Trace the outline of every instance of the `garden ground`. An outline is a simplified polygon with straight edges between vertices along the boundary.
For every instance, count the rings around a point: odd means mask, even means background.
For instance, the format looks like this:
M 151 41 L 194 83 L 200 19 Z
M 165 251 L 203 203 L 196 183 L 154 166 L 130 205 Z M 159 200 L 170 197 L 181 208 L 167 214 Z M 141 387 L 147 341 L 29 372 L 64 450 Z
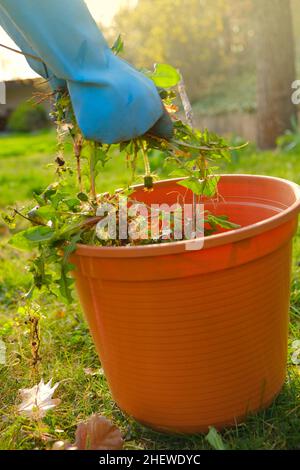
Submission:
M 0 336 L 5 342 L 7 349 L 7 365 L 0 365 L 0 449 L 28 449 L 49 447 L 51 439 L 73 441 L 77 423 L 94 412 L 98 412 L 113 420 L 123 432 L 126 449 L 188 449 L 195 450 L 209 448 L 208 443 L 202 435 L 186 436 L 169 436 L 149 430 L 123 414 L 112 400 L 92 341 L 78 304 L 67 307 L 46 297 L 41 308 L 41 360 L 40 373 L 46 381 L 53 377 L 54 382 L 61 382 L 56 394 L 61 398 L 61 404 L 46 415 L 44 429 L 39 428 L 17 413 L 18 390 L 33 385 L 39 378 L 34 376 L 30 363 L 31 359 L 28 325 L 22 311 L 18 310 L 19 295 L 29 287 L 30 276 L 26 270 L 27 254 L 15 250 L 8 245 L 4 227 L 0 227 L 3 233 L 0 239 Z M 300 368 L 291 363 L 292 350 L 289 348 L 288 375 L 284 389 L 270 408 L 256 415 L 250 416 L 246 422 L 223 432 L 222 437 L 228 449 L 300 449 Z M 0 138 L 0 209 L 17 202 L 20 206 L 30 199 L 32 192 L 41 190 L 52 180 L 55 149 L 55 133 L 44 132 L 31 136 L 20 136 L 4 137 Z M 234 157 L 232 163 L 226 168 L 227 172 L 275 175 L 300 183 L 300 155 L 275 152 L 258 152 L 250 148 Z M 300 339 L 300 235 L 295 239 L 291 309 L 290 344 L 295 339 Z M 125 159 L 114 157 L 103 171 L 103 191 L 122 186 L 128 180 Z M 152 160 L 152 168 L 162 176 L 160 157 L 156 155 Z

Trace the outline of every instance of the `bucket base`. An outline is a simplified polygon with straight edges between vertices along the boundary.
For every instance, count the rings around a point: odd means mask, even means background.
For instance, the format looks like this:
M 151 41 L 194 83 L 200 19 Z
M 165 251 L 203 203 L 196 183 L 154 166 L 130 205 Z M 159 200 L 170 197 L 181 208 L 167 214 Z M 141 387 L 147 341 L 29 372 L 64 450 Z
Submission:
M 268 408 L 277 398 L 281 392 L 284 385 L 284 381 L 277 392 L 275 393 L 273 397 L 265 402 L 259 407 L 243 415 L 229 419 L 226 421 L 204 425 L 196 425 L 192 426 L 190 425 L 186 426 L 182 425 L 176 426 L 168 426 L 158 425 L 138 419 L 133 416 L 130 416 L 134 419 L 140 424 L 153 430 L 165 434 L 181 435 L 186 434 L 192 435 L 195 434 L 207 434 L 210 427 L 214 427 L 216 430 L 221 431 L 227 428 L 235 427 L 240 424 L 245 422 L 248 418 Z M 124 414 L 128 414 L 125 410 L 120 408 Z

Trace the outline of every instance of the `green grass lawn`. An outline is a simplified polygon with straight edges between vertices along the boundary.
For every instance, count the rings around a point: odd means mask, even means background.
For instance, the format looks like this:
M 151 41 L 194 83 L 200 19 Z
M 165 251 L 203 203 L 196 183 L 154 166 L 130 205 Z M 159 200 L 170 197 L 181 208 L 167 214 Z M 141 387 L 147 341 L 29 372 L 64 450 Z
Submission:
M 61 382 L 56 395 L 61 398 L 61 404 L 47 415 L 45 419 L 48 434 L 57 440 L 74 440 L 74 434 L 77 423 L 94 412 L 98 412 L 112 419 L 121 429 L 124 435 L 126 449 L 204 449 L 210 447 L 202 435 L 187 436 L 169 436 L 152 431 L 140 425 L 123 414 L 112 400 L 92 341 L 78 305 L 67 307 L 45 297 L 41 306 L 41 360 L 40 372 L 45 380 L 53 379 Z M 7 347 L 7 365 L 0 365 L 0 449 L 40 449 L 49 446 L 47 438 L 26 419 L 17 415 L 18 389 L 34 385 L 37 380 L 30 365 L 30 350 L 28 326 L 25 322 L 26 318 L 18 310 L 19 294 L 28 288 L 30 277 L 26 270 L 27 255 L 16 251 L 7 245 L 7 239 L 4 235 L 0 241 L 0 333 Z M 269 409 L 248 418 L 247 422 L 221 433 L 225 444 L 231 449 L 300 449 L 300 368 L 291 364 L 289 351 L 288 377 L 283 391 Z M 18 136 L 0 138 L 0 209 L 17 202 L 21 207 L 30 197 L 32 192 L 41 189 L 51 181 L 54 169 L 50 164 L 54 161 L 55 145 L 55 133 L 47 132 L 28 137 Z M 300 155 L 290 155 L 273 152 L 255 152 L 249 150 L 239 154 L 225 171 L 232 172 L 275 175 L 293 180 L 300 183 Z M 300 282 L 298 265 L 300 261 L 300 236 L 295 239 L 291 315 L 290 339 L 300 339 Z M 124 159 L 114 157 L 102 174 L 99 189 L 106 190 L 122 186 L 127 181 L 128 173 Z M 154 157 L 153 167 L 163 176 L 164 170 L 159 170 L 160 158 Z M 95 375 L 86 375 L 85 368 L 91 368 Z

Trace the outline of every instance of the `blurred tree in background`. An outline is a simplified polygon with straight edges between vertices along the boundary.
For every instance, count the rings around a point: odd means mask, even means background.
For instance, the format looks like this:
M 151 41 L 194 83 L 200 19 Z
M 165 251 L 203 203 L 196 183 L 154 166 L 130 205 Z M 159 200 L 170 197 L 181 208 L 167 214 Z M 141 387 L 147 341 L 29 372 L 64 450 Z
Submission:
M 299 65 L 300 65 L 300 0 L 291 0 L 291 9 L 293 21 L 293 29 L 295 41 L 296 51 L 296 65 Z M 299 73 L 300 71 L 300 66 L 298 67 Z
M 265 147 L 274 145 L 277 136 L 289 127 L 291 116 L 295 113 L 295 109 L 291 104 L 291 83 L 296 78 L 294 62 L 296 56 L 296 70 L 300 71 L 300 0 L 139 0 L 135 7 L 124 7 L 115 17 L 112 26 L 108 32 L 111 40 L 121 31 L 125 44 L 124 57 L 139 68 L 151 68 L 154 62 L 169 63 L 180 69 L 186 83 L 188 92 L 197 115 L 215 115 L 233 111 L 255 112 L 258 108 L 258 135 L 261 146 Z M 294 26 L 294 39 L 292 35 L 292 22 Z M 295 53 L 293 41 L 296 47 Z
M 115 17 L 113 27 L 114 33 L 121 31 L 124 36 L 125 44 L 125 57 L 138 67 L 151 67 L 153 62 L 170 63 L 180 69 L 184 77 L 191 100 L 194 101 L 207 94 L 216 86 L 224 85 L 227 80 L 228 76 L 235 77 L 253 69 L 255 59 L 253 44 L 253 29 L 251 21 L 252 0 L 140 0 L 134 9 L 124 8 Z
M 257 52 L 257 109 L 258 143 L 261 148 L 270 148 L 275 147 L 277 138 L 291 127 L 292 118 L 296 119 L 296 108 L 291 99 L 292 90 L 291 86 L 296 78 L 294 41 L 292 16 L 290 0 L 254 0 L 255 8 L 255 16 Z

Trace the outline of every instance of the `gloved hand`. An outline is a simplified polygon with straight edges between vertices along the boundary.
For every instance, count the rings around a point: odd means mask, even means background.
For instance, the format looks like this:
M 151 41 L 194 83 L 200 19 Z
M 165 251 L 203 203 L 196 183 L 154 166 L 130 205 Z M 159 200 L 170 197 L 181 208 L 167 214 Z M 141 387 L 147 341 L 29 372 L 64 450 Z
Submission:
M 172 124 L 164 109 L 154 83 L 123 60 L 115 56 L 109 48 L 83 0 L 0 0 L 0 5 L 11 22 L 16 28 L 13 33 L 8 25 L 5 29 L 16 38 L 19 46 L 29 48 L 41 57 L 47 66 L 47 74 L 51 71 L 61 80 L 66 81 L 73 105 L 78 124 L 86 138 L 106 143 L 125 141 L 143 134 L 152 128 L 151 132 L 170 139 L 172 132 Z M 34 64 L 35 70 L 41 67 Z

